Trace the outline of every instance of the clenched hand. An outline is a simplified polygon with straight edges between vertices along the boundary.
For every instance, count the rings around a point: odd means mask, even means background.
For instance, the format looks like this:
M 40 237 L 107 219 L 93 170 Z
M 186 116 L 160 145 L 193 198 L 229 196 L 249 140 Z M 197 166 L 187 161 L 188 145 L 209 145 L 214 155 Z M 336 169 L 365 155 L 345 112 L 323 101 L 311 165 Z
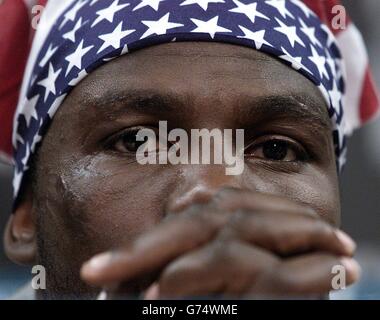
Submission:
M 123 248 L 96 256 L 84 265 L 81 271 L 82 278 L 90 284 L 108 289 L 108 297 L 115 297 L 138 290 L 145 291 L 146 298 L 175 298 L 209 296 L 244 298 L 259 297 L 320 297 L 332 290 L 333 266 L 342 265 L 346 270 L 346 285 L 350 285 L 359 278 L 359 266 L 352 258 L 355 248 L 354 242 L 344 233 L 325 222 L 310 208 L 281 197 L 232 189 L 223 189 L 207 203 L 194 205 L 180 213 L 170 214 L 158 225 Z

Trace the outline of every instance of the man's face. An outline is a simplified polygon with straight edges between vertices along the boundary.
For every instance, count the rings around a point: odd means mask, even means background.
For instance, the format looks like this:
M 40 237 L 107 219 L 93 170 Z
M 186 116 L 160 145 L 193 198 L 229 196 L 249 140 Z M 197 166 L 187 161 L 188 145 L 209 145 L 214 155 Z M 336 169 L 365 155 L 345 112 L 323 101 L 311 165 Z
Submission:
M 43 141 L 36 163 L 36 184 L 34 188 L 34 211 L 38 219 L 38 261 L 47 268 L 50 290 L 66 294 L 92 292 L 81 280 L 78 274 L 82 263 L 97 253 L 124 245 L 161 221 L 168 212 L 177 212 L 195 203 L 204 201 L 222 187 L 231 187 L 283 196 L 310 206 L 325 220 L 338 226 L 340 213 L 338 183 L 330 123 L 325 102 L 316 86 L 298 73 L 275 59 L 251 49 L 231 45 L 211 43 L 173 43 L 148 48 L 108 62 L 91 74 L 70 93 L 56 115 Z M 140 128 L 158 128 L 158 121 L 168 121 L 168 129 L 182 128 L 189 132 L 193 129 L 245 129 L 245 171 L 239 176 L 227 176 L 224 165 L 141 165 L 136 161 L 134 136 Z M 282 141 L 280 151 L 273 150 L 273 141 Z

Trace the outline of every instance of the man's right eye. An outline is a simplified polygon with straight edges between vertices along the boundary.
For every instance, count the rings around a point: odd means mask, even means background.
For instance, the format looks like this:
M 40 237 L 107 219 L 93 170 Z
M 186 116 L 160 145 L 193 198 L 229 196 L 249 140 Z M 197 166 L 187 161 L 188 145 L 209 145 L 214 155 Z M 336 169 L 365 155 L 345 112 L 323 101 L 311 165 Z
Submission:
M 121 133 L 112 139 L 111 144 L 112 149 L 119 152 L 126 153 L 135 153 L 139 150 L 137 149 L 149 140 L 146 136 L 144 140 L 145 141 L 137 141 L 137 135 L 140 130 L 145 129 L 142 127 L 134 127 L 136 128 L 132 128 L 125 130 Z
M 129 152 L 133 153 L 137 152 L 138 148 L 146 142 L 147 137 L 145 141 L 137 141 L 137 136 L 138 130 L 134 130 L 132 131 L 127 131 L 122 134 L 117 142 L 116 141 L 115 147 L 120 150 L 118 151 L 125 152 Z
M 123 153 L 135 154 L 140 151 L 156 153 L 166 151 L 167 147 L 166 143 L 162 140 L 160 143 L 158 129 L 151 127 L 135 127 L 127 129 L 120 133 L 118 135 L 111 139 L 110 148 L 118 152 Z M 137 139 L 139 131 L 148 129 L 150 132 L 154 132 L 154 134 L 149 135 L 149 137 L 144 134 L 142 136 L 143 138 L 141 142 Z M 146 147 L 141 150 L 138 149 L 143 145 Z

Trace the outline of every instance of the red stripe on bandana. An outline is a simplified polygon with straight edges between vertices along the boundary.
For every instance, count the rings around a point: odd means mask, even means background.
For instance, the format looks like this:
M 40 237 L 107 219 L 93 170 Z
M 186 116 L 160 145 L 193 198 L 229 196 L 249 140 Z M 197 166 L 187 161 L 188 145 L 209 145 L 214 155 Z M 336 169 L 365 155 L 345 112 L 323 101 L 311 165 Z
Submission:
M 335 6 L 340 5 L 341 5 L 341 1 L 339 0 L 301 0 L 315 13 L 316 13 L 319 18 L 328 26 L 329 26 L 330 30 L 336 35 L 341 32 L 345 30 L 343 29 L 339 29 L 333 28 L 332 23 L 336 14 L 332 12 L 336 12 L 333 10 Z M 351 19 L 347 14 L 346 21 L 347 25 L 351 23 Z
M 362 72 L 363 78 L 362 91 L 360 95 L 360 105 L 357 107 L 359 112 L 358 116 L 361 124 L 363 124 L 372 119 L 375 115 L 379 113 L 380 107 L 380 99 L 378 95 L 377 88 L 367 61 L 367 64 L 362 66 L 363 74 Z M 339 38 L 341 36 L 346 32 L 350 32 L 346 29 L 337 29 L 333 28 L 332 23 L 335 15 L 333 9 L 337 5 L 341 5 L 341 0 L 302 0 L 306 5 L 317 14 L 320 19 L 328 25 L 335 36 Z M 342 51 L 342 53 L 346 60 L 352 60 L 351 56 L 356 53 Z M 347 81 L 360 81 L 360 79 L 355 79 L 355 75 L 347 74 Z M 347 15 L 346 19 L 347 27 L 352 23 L 351 18 Z
M 29 12 L 23 0 L 3 0 L 0 5 L 0 14 L 1 18 L 0 23 L 0 91 L 0 150 L 9 155 L 13 154 L 11 141 L 13 118 L 18 99 L 19 92 L 30 46 L 29 38 L 31 29 Z
M 377 92 L 373 89 L 375 86 L 373 78 L 371 73 L 369 69 L 367 68 L 364 80 L 362 94 L 360 102 L 360 117 L 362 124 L 373 118 L 379 111 L 380 100 Z

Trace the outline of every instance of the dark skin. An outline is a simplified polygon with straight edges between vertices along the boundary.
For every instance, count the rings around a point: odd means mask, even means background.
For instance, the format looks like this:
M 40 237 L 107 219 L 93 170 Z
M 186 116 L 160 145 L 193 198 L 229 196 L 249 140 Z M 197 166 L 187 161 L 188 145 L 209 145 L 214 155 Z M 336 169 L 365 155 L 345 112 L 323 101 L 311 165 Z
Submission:
M 275 59 L 257 51 L 233 45 L 210 43 L 173 43 L 148 48 L 114 60 L 94 71 L 70 93 L 57 113 L 45 137 L 35 160 L 34 175 L 24 192 L 25 196 L 8 225 L 5 238 L 7 254 L 17 262 L 43 264 L 47 269 L 48 290 L 38 292 L 39 298 L 76 297 L 93 298 L 105 287 L 110 297 L 128 294 L 156 298 L 196 296 L 259 297 L 305 296 L 318 297 L 331 291 L 332 266 L 343 263 L 347 270 L 347 285 L 357 280 L 359 272 L 356 262 L 351 258 L 355 249 L 354 241 L 337 229 L 340 222 L 340 200 L 331 129 L 325 102 L 317 88 L 303 76 Z M 133 130 L 144 127 L 155 128 L 160 120 L 167 120 L 169 128 L 245 129 L 245 169 L 241 176 L 226 176 L 224 165 L 141 165 L 137 163 L 133 148 Z M 273 141 L 281 142 L 280 159 L 274 158 Z M 93 255 L 106 252 L 86 263 Z

